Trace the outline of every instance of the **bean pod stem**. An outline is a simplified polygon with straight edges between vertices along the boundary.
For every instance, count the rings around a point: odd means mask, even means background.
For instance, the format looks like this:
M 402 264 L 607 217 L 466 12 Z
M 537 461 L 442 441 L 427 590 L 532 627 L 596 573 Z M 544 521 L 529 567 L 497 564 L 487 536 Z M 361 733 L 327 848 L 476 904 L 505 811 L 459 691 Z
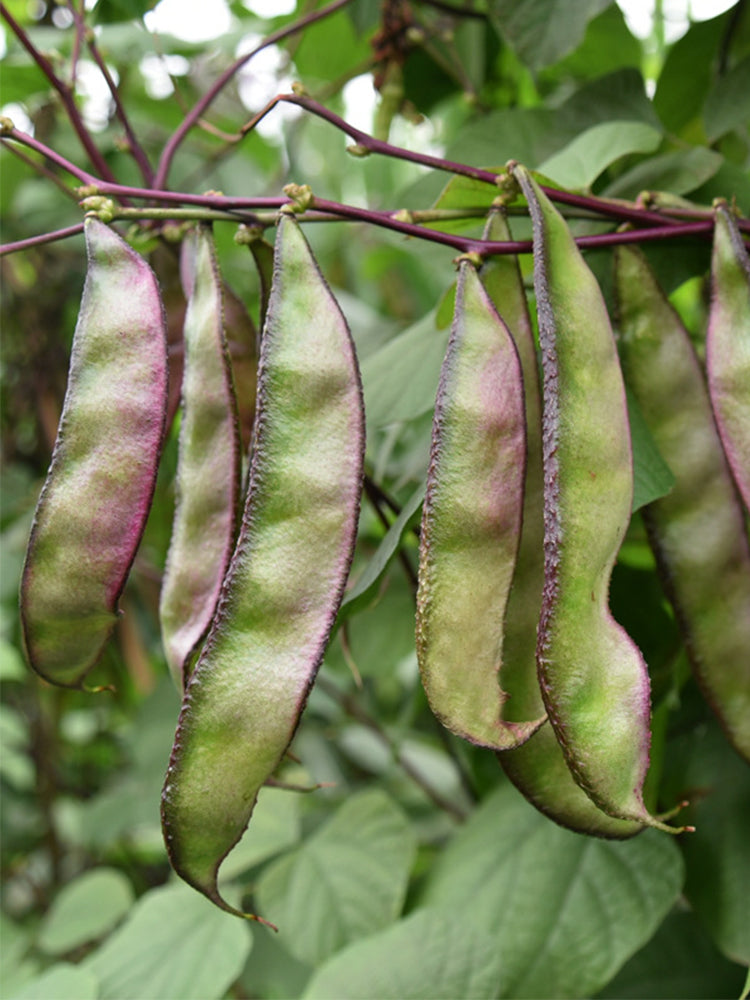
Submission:
M 416 629 L 417 655 L 424 687 L 433 712 L 448 729 L 476 744 L 500 750 L 516 746 L 528 739 L 545 720 L 545 715 L 516 723 L 501 718 L 507 696 L 501 688 L 504 620 L 520 536 L 525 462 L 525 418 L 521 368 L 514 342 L 487 295 L 472 264 L 465 260 L 460 265 L 453 327 L 441 373 L 433 425 L 432 447 L 420 536 L 420 558 Z
M 537 643 L 537 662 L 542 695 L 556 735 L 575 780 L 599 808 L 616 818 L 677 832 L 650 814 L 643 803 L 643 785 L 649 762 L 650 726 L 650 687 L 647 668 L 637 647 L 609 612 L 608 593 L 611 571 L 629 522 L 633 488 L 632 457 L 624 388 L 612 331 L 602 295 L 565 222 L 524 167 L 510 165 L 528 201 L 534 233 L 534 277 L 542 358 L 544 397 L 543 427 L 545 580 Z
M 213 625 L 187 686 L 162 796 L 162 822 L 168 852 L 176 872 L 225 911 L 247 916 L 223 900 L 217 882 L 220 863 L 241 837 L 249 821 L 260 787 L 278 766 L 292 738 L 322 657 L 342 598 L 355 544 L 364 459 L 364 413 L 356 356 L 348 327 L 294 218 L 282 214 L 278 226 L 272 291 L 262 338 L 254 444 L 247 501 L 237 546 L 225 581 Z
M 79 688 L 96 661 L 117 620 L 117 605 L 138 547 L 152 501 L 165 427 L 167 396 L 167 358 L 165 318 L 157 279 L 148 264 L 112 229 L 92 215 L 84 220 L 88 267 L 72 348 L 67 389 L 50 468 L 36 509 L 21 582 L 20 607 L 25 646 L 30 665 L 46 680 L 62 687 Z
M 209 229 L 202 227 L 188 235 L 183 244 L 182 269 L 188 301 L 184 327 L 184 363 L 182 393 L 183 416 L 180 430 L 177 478 L 177 501 L 172 536 L 162 587 L 160 603 L 161 631 L 167 662 L 178 688 L 182 691 L 192 655 L 207 632 L 217 604 L 220 587 L 234 547 L 239 512 L 240 458 L 238 414 L 224 329 L 222 286 Z
M 615 285 L 618 303 L 620 347 L 626 377 L 646 419 L 659 449 L 676 477 L 672 492 L 644 508 L 643 517 L 665 591 L 671 599 L 696 678 L 734 748 L 750 762 L 750 553 L 743 515 L 713 417 L 703 372 L 685 327 L 659 287 L 641 250 L 619 247 L 615 255 Z

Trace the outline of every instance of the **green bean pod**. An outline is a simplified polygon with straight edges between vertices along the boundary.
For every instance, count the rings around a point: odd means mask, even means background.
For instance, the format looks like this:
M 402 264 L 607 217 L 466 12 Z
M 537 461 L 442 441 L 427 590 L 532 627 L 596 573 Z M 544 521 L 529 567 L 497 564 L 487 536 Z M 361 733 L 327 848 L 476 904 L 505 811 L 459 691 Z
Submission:
M 705 378 L 687 332 L 657 283 L 641 251 L 623 246 L 615 254 L 615 285 L 618 302 L 620 351 L 627 381 L 642 410 L 659 449 L 677 479 L 671 493 L 644 508 L 643 516 L 665 590 L 674 608 L 695 676 L 734 748 L 750 761 L 750 551 L 742 511 L 712 414 Z
M 202 226 L 184 239 L 181 264 L 188 304 L 184 326 L 184 362 L 182 392 L 183 415 L 180 430 L 176 491 L 177 499 L 171 542 L 161 590 L 160 609 L 162 640 L 168 665 L 178 688 L 182 690 L 191 664 L 191 657 L 208 630 L 216 608 L 220 588 L 233 551 L 239 515 L 241 461 L 238 414 L 223 323 L 223 293 L 210 231 Z
M 62 687 L 80 688 L 87 673 L 94 665 L 117 620 L 117 605 L 137 549 L 151 504 L 165 426 L 167 395 L 167 361 L 165 319 L 158 283 L 149 265 L 113 230 L 94 216 L 85 218 L 88 269 L 72 347 L 68 383 L 52 460 L 36 510 L 21 581 L 20 608 L 25 647 L 30 666 L 46 680 Z
M 280 762 L 294 734 L 328 640 L 343 594 L 355 544 L 364 459 L 364 413 L 356 356 L 348 327 L 293 216 L 281 215 L 278 228 L 272 293 L 261 343 L 258 400 L 248 494 L 239 538 L 209 635 L 187 685 L 162 796 L 162 823 L 169 856 L 178 874 L 225 911 L 240 914 L 221 895 L 216 881 L 222 860 L 242 836 L 252 814 L 258 791 Z
M 746 507 L 750 510 L 750 260 L 735 219 L 725 202 L 715 207 L 715 225 L 711 272 L 711 298 L 706 341 L 706 359 L 709 393 L 727 459 Z
M 525 419 L 521 368 L 514 342 L 488 297 L 472 264 L 466 259 L 460 264 L 453 326 L 440 377 L 433 426 L 432 446 L 420 534 L 419 586 L 417 595 L 416 646 L 422 680 L 432 711 L 449 730 L 476 744 L 501 750 L 526 741 L 545 720 L 544 713 L 532 720 L 509 722 L 502 719 L 502 708 L 507 696 L 501 687 L 503 655 L 503 627 L 520 535 L 525 461 Z
M 509 695 L 503 706 L 503 717 L 512 720 L 540 717 L 545 711 L 536 670 L 536 637 L 544 579 L 543 536 L 542 404 L 535 341 L 522 278 L 516 256 L 502 255 L 488 259 L 480 272 L 481 279 L 493 303 L 505 321 L 517 347 L 523 375 L 526 422 L 526 468 L 522 527 L 517 560 L 505 619 L 503 684 Z M 559 824 L 579 832 L 610 838 L 629 837 L 643 829 L 641 824 L 613 818 L 601 811 L 575 782 L 551 726 L 545 724 L 521 747 L 497 753 L 497 757 L 506 774 L 523 795 L 542 812 Z M 504 214 L 492 212 L 484 234 L 485 240 L 506 241 L 512 238 Z
M 598 807 L 615 818 L 672 830 L 649 813 L 643 802 L 643 785 L 649 762 L 650 730 L 650 688 L 648 672 L 639 650 L 608 610 L 609 577 L 630 519 L 633 487 L 632 456 L 624 388 L 613 335 L 601 292 L 563 219 L 527 171 L 513 163 L 513 172 L 527 198 L 534 231 L 534 274 L 543 374 L 544 555 L 545 579 L 537 642 L 537 664 L 542 694 L 550 720 L 575 780 Z

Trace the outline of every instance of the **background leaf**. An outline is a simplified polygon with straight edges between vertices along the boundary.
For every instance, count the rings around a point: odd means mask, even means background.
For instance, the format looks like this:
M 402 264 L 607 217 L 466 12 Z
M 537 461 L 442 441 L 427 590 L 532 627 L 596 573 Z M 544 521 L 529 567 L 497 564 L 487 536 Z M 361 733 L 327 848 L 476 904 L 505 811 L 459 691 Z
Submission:
M 99 868 L 83 874 L 67 884 L 57 897 L 44 919 L 38 939 L 38 946 L 44 951 L 51 954 L 63 954 L 108 932 L 127 912 L 134 900 L 134 893 L 130 882 L 120 871 L 110 868 Z
M 353 796 L 318 830 L 295 851 L 276 862 L 264 872 L 257 889 L 257 900 L 260 913 L 279 927 L 279 940 L 296 957 L 311 964 L 318 964 L 346 944 L 385 926 L 396 918 L 402 908 L 416 847 L 413 834 L 404 813 L 382 792 L 374 790 Z
M 520 59 L 534 70 L 551 65 L 576 47 L 583 37 L 588 22 L 609 4 L 609 0 L 581 0 L 572 6 L 559 0 L 490 0 L 489 11 L 492 22 L 504 38 L 512 45 Z
M 484 802 L 446 848 L 429 876 L 422 902 L 429 906 L 450 906 L 458 913 L 465 907 L 486 927 L 492 928 L 503 967 L 504 995 L 518 1000 L 543 996 L 582 997 L 604 985 L 630 956 L 649 939 L 675 901 L 682 887 L 683 869 L 678 848 L 669 836 L 650 830 L 629 841 L 611 842 L 588 838 L 557 827 L 539 814 L 511 786 L 503 786 Z
M 491 999 L 497 996 L 501 980 L 501 961 L 491 932 L 470 918 L 458 921 L 450 910 L 440 911 L 427 908 L 417 911 L 383 931 L 350 945 L 321 967 L 313 977 L 304 995 L 304 1000 L 329 1000 L 334 997 L 344 1000 L 364 1000 L 375 997 L 385 1000 L 455 1000 L 459 998 Z

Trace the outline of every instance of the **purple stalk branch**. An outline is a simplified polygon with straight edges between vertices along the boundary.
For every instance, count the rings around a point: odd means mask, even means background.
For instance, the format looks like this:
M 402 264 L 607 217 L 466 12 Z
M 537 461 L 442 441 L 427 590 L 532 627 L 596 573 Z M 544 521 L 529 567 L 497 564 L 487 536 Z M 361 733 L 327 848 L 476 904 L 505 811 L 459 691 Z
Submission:
M 53 88 L 57 91 L 64 106 L 68 117 L 81 143 L 93 166 L 102 177 L 112 181 L 116 180 L 105 159 L 95 144 L 76 107 L 71 88 L 62 82 L 56 74 L 52 65 L 46 57 L 37 50 L 24 30 L 11 15 L 4 3 L 0 3 L 0 12 L 13 32 L 46 77 Z
M 0 246 L 0 256 L 37 246 L 53 242 L 82 233 L 84 228 L 83 221 L 73 226 L 27 238 L 23 240 L 12 243 L 5 244 Z
M 144 181 L 148 186 L 154 182 L 154 172 L 144 150 L 138 140 L 132 127 L 120 97 L 119 91 L 99 50 L 93 33 L 87 31 L 83 15 L 71 0 L 69 6 L 75 21 L 78 41 L 78 32 L 86 39 L 91 56 L 99 69 L 105 81 L 115 106 L 115 113 L 123 128 L 127 138 L 129 150 L 139 168 Z
M 244 65 L 263 49 L 305 29 L 310 25 L 332 14 L 349 4 L 353 0 L 334 0 L 330 4 L 301 18 L 293 23 L 277 30 L 266 37 L 262 43 L 249 53 L 241 57 L 225 70 L 186 116 L 165 146 L 159 162 L 154 180 L 154 187 L 162 189 L 166 186 L 170 167 L 177 149 L 192 128 L 221 91 Z
M 295 94 L 282 94 L 277 96 L 249 122 L 242 129 L 243 134 L 249 133 L 280 101 L 294 104 L 327 121 L 353 139 L 357 145 L 371 152 L 413 162 L 435 169 L 466 177 L 495 186 L 499 177 L 498 173 L 422 153 L 411 151 L 377 139 L 355 127 L 333 112 L 309 97 Z M 671 226 L 676 224 L 673 220 L 658 213 L 631 207 L 626 204 L 588 196 L 574 194 L 553 188 L 543 187 L 544 191 L 553 201 L 588 210 L 623 221 L 629 221 L 641 224 L 649 222 L 656 226 Z

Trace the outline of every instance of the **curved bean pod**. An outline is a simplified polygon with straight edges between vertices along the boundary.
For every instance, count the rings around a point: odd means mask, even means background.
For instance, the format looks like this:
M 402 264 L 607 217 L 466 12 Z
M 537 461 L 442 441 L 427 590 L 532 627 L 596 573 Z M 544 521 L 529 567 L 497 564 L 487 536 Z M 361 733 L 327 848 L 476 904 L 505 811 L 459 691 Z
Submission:
M 711 274 L 711 299 L 706 342 L 706 358 L 709 393 L 727 459 L 746 507 L 750 510 L 750 260 L 734 217 L 725 202 L 715 207 L 715 224 Z
M 30 665 L 45 679 L 62 687 L 81 688 L 84 677 L 94 665 L 117 619 L 117 605 L 139 543 L 151 504 L 165 425 L 167 394 L 167 359 L 165 321 L 159 288 L 150 266 L 114 231 L 94 216 L 85 218 L 88 269 L 72 347 L 68 385 L 50 468 L 37 506 L 21 582 L 20 607 L 25 646 Z
M 350 332 L 293 217 L 281 215 L 277 236 L 273 288 L 261 344 L 258 402 L 248 496 L 238 543 L 224 584 L 214 622 L 186 689 L 162 797 L 162 824 L 171 862 L 179 875 L 223 909 L 239 914 L 221 897 L 216 881 L 222 860 L 241 837 L 250 819 L 259 789 L 280 762 L 292 738 L 326 646 L 344 590 L 355 543 L 364 458 L 364 416 L 358 368 Z
M 185 280 L 188 303 L 184 326 L 183 415 L 180 429 L 177 477 L 177 500 L 171 541 L 161 590 L 160 609 L 162 639 L 168 665 L 180 691 L 184 687 L 192 655 L 209 628 L 217 604 L 220 587 L 233 551 L 239 513 L 240 476 L 241 464 L 237 408 L 223 324 L 223 299 L 221 283 L 210 231 L 202 226 L 184 239 L 181 271 Z
M 502 255 L 488 259 L 480 272 L 480 277 L 493 303 L 506 322 L 517 348 L 523 375 L 526 422 L 527 454 L 522 528 L 515 571 L 505 619 L 503 685 L 510 695 L 503 706 L 503 717 L 512 720 L 539 718 L 545 711 L 536 671 L 536 635 L 544 580 L 543 535 L 542 405 L 535 341 L 524 288 L 517 260 L 514 255 Z M 507 776 L 529 801 L 555 822 L 579 832 L 610 838 L 630 837 L 644 828 L 641 824 L 613 818 L 601 811 L 574 780 L 551 725 L 544 725 L 521 747 L 497 753 L 497 757 Z M 506 241 L 512 238 L 504 214 L 492 212 L 483 238 L 495 241 Z
M 608 610 L 608 589 L 612 569 L 630 519 L 633 485 L 629 427 L 622 377 L 608 315 L 599 287 L 581 255 L 564 220 L 525 169 L 513 163 L 513 171 L 528 201 L 534 232 L 534 274 L 544 381 L 543 439 L 545 547 L 545 580 L 537 643 L 537 663 L 542 694 L 551 723 L 575 780 L 598 807 L 616 818 L 675 831 L 650 815 L 643 802 L 643 785 L 649 762 L 650 728 L 650 685 L 646 666 L 638 649 Z
M 623 246 L 616 250 L 615 286 L 618 300 L 620 351 L 626 377 L 646 419 L 659 449 L 677 479 L 671 493 L 642 509 L 644 520 L 665 591 L 672 602 L 696 678 L 734 748 L 750 761 L 750 551 L 741 509 L 712 414 L 703 372 L 684 326 L 659 287 L 641 251 Z
M 527 740 L 545 720 L 544 714 L 530 721 L 508 722 L 501 718 L 506 695 L 500 686 L 503 658 L 503 627 L 520 535 L 525 461 L 525 420 L 521 370 L 514 342 L 491 303 L 471 263 L 465 260 L 460 265 L 453 327 L 441 373 L 434 416 L 431 454 L 420 534 L 419 586 L 417 595 L 416 646 L 422 680 L 432 711 L 449 730 L 476 744 L 502 750 Z

